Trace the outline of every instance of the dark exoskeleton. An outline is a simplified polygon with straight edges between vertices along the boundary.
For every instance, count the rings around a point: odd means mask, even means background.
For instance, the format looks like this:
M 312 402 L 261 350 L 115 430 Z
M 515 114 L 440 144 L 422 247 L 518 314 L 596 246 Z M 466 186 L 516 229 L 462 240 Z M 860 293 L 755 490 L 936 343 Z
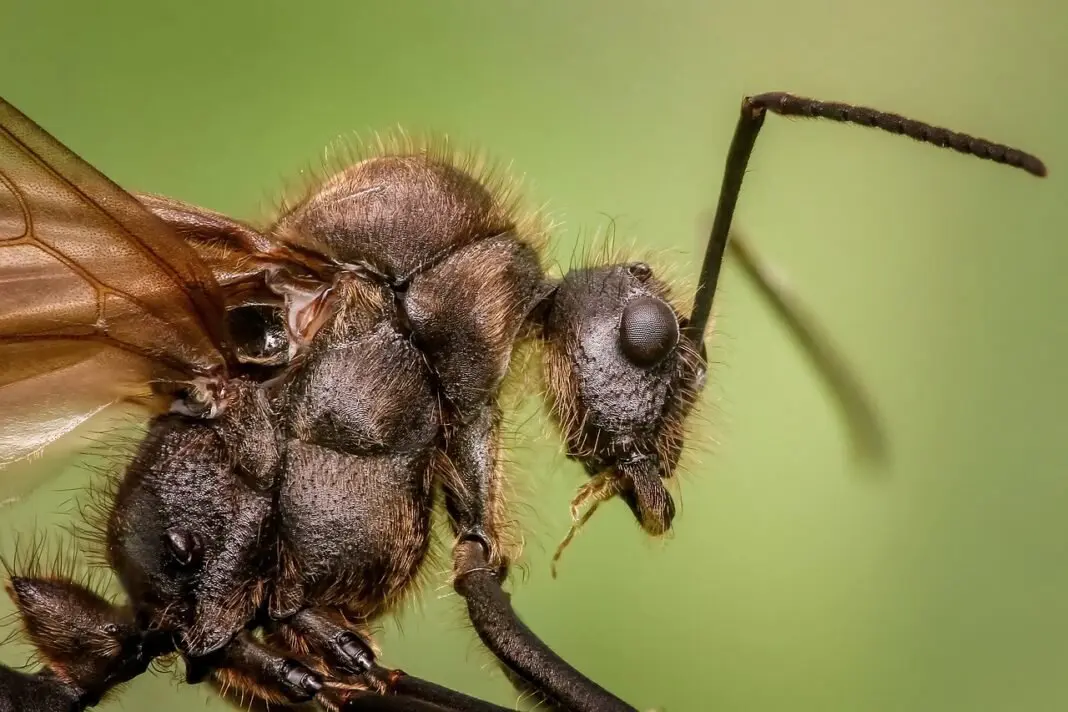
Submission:
M 36 674 L 0 668 L 0 711 L 50 712 L 85 709 L 162 657 L 182 656 L 188 681 L 210 680 L 229 699 L 276 705 L 315 704 L 326 709 L 493 710 L 499 707 L 379 665 L 370 627 L 416 590 L 432 544 L 432 515 L 439 492 L 452 530 L 455 584 L 478 634 L 520 687 L 555 709 L 579 712 L 634 709 L 561 660 L 517 618 L 502 585 L 518 550 L 504 501 L 501 392 L 518 344 L 541 344 L 549 402 L 570 455 L 591 475 L 573 505 L 621 497 L 651 536 L 668 532 L 676 511 L 668 488 L 683 449 L 685 422 L 707 378 L 704 336 L 742 175 L 766 110 L 873 125 L 1044 174 L 1042 163 L 1024 153 L 878 112 L 778 95 L 747 98 L 728 161 L 723 191 L 693 311 L 687 317 L 649 265 L 640 262 L 588 265 L 551 280 L 541 262 L 545 232 L 535 218 L 521 215 L 504 186 L 447 153 L 399 143 L 347 164 L 312 187 L 263 230 L 172 199 L 123 192 L 6 103 L 0 106 L 0 337 L 1 464 L 23 457 L 109 408 L 137 404 L 151 415 L 146 434 L 122 474 L 114 478 L 98 529 L 126 600 L 115 604 L 81 583 L 44 570 L 12 570 L 8 586 L 26 634 L 45 664 Z M 842 369 L 808 337 L 814 356 L 843 392 Z M 807 332 L 794 314 L 778 304 L 803 339 Z M 743 244 L 737 253 L 764 285 Z

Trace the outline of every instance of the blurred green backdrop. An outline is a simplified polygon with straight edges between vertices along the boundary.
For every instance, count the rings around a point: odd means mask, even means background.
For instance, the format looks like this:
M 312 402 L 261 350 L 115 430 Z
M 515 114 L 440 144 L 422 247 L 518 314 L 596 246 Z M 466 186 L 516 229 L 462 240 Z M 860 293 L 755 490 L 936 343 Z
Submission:
M 894 452 L 888 478 L 873 479 L 851 461 L 837 414 L 806 362 L 748 283 L 729 267 L 719 299 L 714 371 L 699 457 L 690 458 L 675 536 L 664 544 L 646 542 L 621 503 L 607 507 L 569 550 L 557 581 L 549 577 L 548 558 L 567 526 L 567 502 L 584 477 L 535 426 L 513 440 L 525 488 L 528 578 L 514 582 L 515 604 L 532 628 L 587 674 L 638 706 L 668 710 L 1018 711 L 1068 709 L 1068 461 L 1065 364 L 1068 243 L 1068 136 L 1065 132 L 1068 6 L 1049 0 L 854 2 L 395 2 L 6 2 L 0 3 L 0 92 L 127 188 L 166 193 L 244 217 L 258 214 L 281 185 L 339 133 L 396 126 L 447 133 L 512 162 L 563 223 L 554 250 L 565 264 L 577 239 L 615 219 L 621 237 L 657 250 L 685 276 L 694 277 L 739 101 L 745 93 L 779 90 L 873 105 L 1022 146 L 1046 158 L 1053 176 L 1043 183 L 1018 172 L 862 129 L 769 118 L 739 207 L 739 223 L 786 275 L 843 349 L 881 407 Z M 385 629 L 386 662 L 508 705 L 515 696 L 478 646 L 442 576 L 416 609 Z M 72 469 L 45 491 L 0 512 L 0 551 L 10 555 L 15 533 L 57 529 L 84 474 Z M 165 711 L 223 707 L 203 690 L 145 676 L 105 709 Z M 20 664 L 28 651 L 8 644 L 0 661 Z

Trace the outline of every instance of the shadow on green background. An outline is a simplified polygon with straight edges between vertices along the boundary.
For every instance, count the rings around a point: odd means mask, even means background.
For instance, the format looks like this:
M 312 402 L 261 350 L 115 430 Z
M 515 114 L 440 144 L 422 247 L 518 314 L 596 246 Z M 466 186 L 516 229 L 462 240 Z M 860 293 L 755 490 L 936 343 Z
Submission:
M 845 436 L 827 394 L 750 285 L 728 267 L 711 351 L 715 366 L 697 454 L 689 459 L 675 535 L 667 543 L 648 543 L 619 502 L 605 508 L 567 553 L 554 582 L 547 561 L 567 525 L 567 502 L 584 476 L 536 426 L 512 438 L 525 501 L 528 577 L 513 584 L 516 605 L 531 627 L 578 667 L 635 705 L 666 710 L 1019 711 L 1068 709 L 1068 453 L 1064 266 L 1068 263 L 1064 67 L 1068 65 L 1068 10 L 1049 2 L 796 3 L 752 3 L 315 3 L 25 3 L 0 9 L 0 92 L 125 187 L 163 193 L 246 217 L 259 215 L 281 186 L 340 133 L 394 126 L 447 133 L 509 161 L 534 184 L 530 195 L 564 220 L 553 252 L 566 265 L 576 239 L 615 219 L 619 233 L 693 279 L 739 101 L 745 93 L 778 90 L 873 105 L 1035 150 L 1052 168 L 1048 180 L 861 129 L 769 118 L 740 203 L 739 223 L 782 270 L 840 344 L 880 404 L 894 453 L 889 475 L 875 480 L 849 460 Z M 381 636 L 386 662 L 507 705 L 515 696 L 476 643 L 442 574 L 414 610 Z M 14 535 L 58 527 L 81 473 L 71 470 L 49 488 L 0 514 L 0 552 L 11 553 Z M 161 677 L 139 679 L 105 709 L 163 711 L 223 707 L 204 691 Z M 28 651 L 13 644 L 0 650 L 3 663 L 21 663 Z

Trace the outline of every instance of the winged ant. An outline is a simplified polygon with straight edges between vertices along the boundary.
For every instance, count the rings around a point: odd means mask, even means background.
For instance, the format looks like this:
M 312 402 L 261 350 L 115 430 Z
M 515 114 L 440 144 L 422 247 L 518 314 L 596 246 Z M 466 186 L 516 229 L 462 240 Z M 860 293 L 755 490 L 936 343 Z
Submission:
M 0 668 L 0 710 L 43 712 L 87 709 L 158 658 L 179 655 L 191 682 L 208 679 L 225 697 L 286 706 L 310 702 L 326 709 L 465 710 L 473 712 L 504 709 L 380 665 L 367 628 L 415 590 L 428 551 L 436 492 L 442 492 L 452 533 L 455 582 L 476 632 L 517 683 L 556 709 L 578 712 L 634 710 L 561 659 L 518 619 L 502 586 L 516 552 L 502 496 L 500 391 L 518 343 L 541 345 L 551 408 L 569 454 L 591 477 L 573 503 L 578 525 L 603 501 L 619 496 L 650 536 L 669 531 L 675 512 L 669 484 L 685 442 L 685 424 L 706 380 L 705 333 L 745 169 L 767 112 L 861 124 L 1044 175 L 1040 160 L 1014 149 L 876 110 L 772 92 L 743 100 L 692 310 L 686 313 L 650 265 L 638 261 L 588 265 L 551 280 L 541 262 L 546 230 L 536 217 L 522 214 L 506 183 L 446 152 L 415 144 L 384 146 L 322 178 L 264 229 L 172 199 L 125 192 L 4 101 L 0 111 L 0 466 L 23 459 L 105 412 L 135 405 L 148 415 L 147 433 L 113 486 L 99 522 L 106 556 L 127 597 L 117 604 L 58 572 L 15 567 L 7 585 L 26 633 L 45 665 L 35 674 Z M 744 243 L 735 243 L 743 263 L 764 287 L 853 414 L 865 415 L 854 384 L 765 279 Z

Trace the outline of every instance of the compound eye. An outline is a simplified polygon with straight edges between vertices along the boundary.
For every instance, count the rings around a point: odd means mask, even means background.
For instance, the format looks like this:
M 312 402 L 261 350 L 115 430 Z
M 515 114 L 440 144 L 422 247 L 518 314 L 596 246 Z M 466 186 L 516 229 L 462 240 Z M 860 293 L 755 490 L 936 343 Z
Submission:
M 651 367 L 670 354 L 679 341 L 679 325 L 674 312 L 667 303 L 654 297 L 639 297 L 630 301 L 624 309 L 621 324 L 621 347 L 624 354 L 631 362 L 640 367 Z

